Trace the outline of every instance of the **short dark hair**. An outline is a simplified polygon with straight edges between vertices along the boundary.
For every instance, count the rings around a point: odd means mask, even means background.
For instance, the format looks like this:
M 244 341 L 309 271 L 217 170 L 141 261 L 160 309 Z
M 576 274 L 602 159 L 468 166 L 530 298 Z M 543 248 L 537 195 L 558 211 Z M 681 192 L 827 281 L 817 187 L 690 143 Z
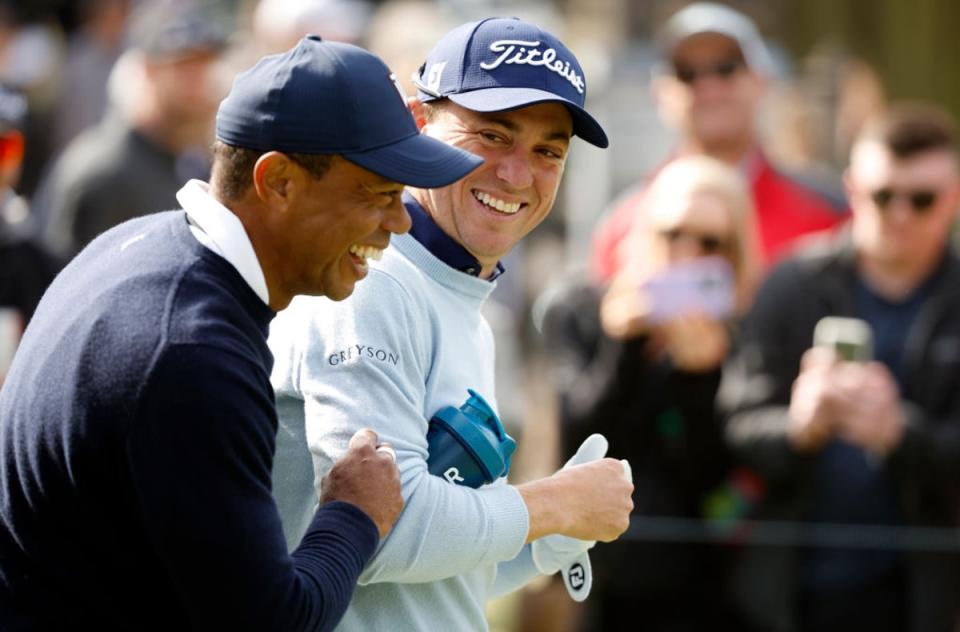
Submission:
M 906 102 L 892 105 L 883 113 L 876 118 L 866 123 L 859 136 L 860 141 L 870 140 L 882 143 L 898 159 L 907 159 L 926 152 L 940 150 L 957 155 L 956 125 L 952 116 L 945 109 L 932 104 L 920 102 Z
M 435 100 L 422 102 L 422 110 L 424 118 L 427 123 L 434 121 L 437 116 L 446 108 L 449 103 L 448 97 Z
M 267 152 L 235 146 L 216 140 L 213 145 L 212 180 L 216 182 L 218 193 L 230 200 L 236 200 L 243 196 L 253 183 L 252 176 L 253 169 L 258 159 Z M 335 154 L 304 154 L 283 152 L 285 155 L 308 171 L 311 175 L 318 179 L 322 178 L 330 168 Z

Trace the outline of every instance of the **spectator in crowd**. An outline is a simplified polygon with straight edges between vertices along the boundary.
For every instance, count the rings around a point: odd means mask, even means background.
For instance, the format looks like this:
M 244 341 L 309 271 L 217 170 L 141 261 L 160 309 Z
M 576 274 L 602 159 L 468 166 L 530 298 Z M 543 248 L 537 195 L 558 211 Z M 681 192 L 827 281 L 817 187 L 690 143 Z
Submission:
M 45 242 L 57 254 L 68 259 L 99 233 L 134 216 L 177 207 L 175 193 L 188 179 L 207 175 L 207 148 L 212 139 L 213 119 L 224 87 L 215 65 L 228 37 L 221 20 L 192 0 L 181 2 L 164 1 L 144 4 L 134 18 L 130 38 L 132 47 L 123 54 L 114 67 L 108 88 L 112 107 L 100 124 L 77 137 L 57 160 L 39 192 L 36 205 Z
M 745 323 L 742 344 L 724 376 L 720 400 L 729 413 L 727 435 L 737 453 L 766 479 L 767 496 L 756 512 L 760 518 L 819 522 L 956 528 L 960 471 L 960 298 L 960 264 L 949 238 L 960 200 L 960 162 L 953 120 L 939 108 L 921 104 L 898 105 L 864 127 L 854 144 L 845 180 L 852 211 L 850 230 L 811 245 L 776 268 L 760 290 Z M 754 548 L 744 556 L 737 583 L 738 598 L 763 629 L 829 632 L 839 630 L 934 632 L 953 630 L 958 617 L 959 571 L 957 553 L 896 548 L 902 539 L 873 549 L 818 548 L 804 549 Z M 844 361 L 829 347 L 812 347 L 815 326 L 825 316 L 857 317 L 872 330 L 873 361 Z
M 28 101 L 22 94 L 8 87 L 0 85 L 0 305 L 17 309 L 25 322 L 31 316 L 44 291 L 59 267 L 57 262 L 30 238 L 30 214 L 26 200 L 14 192 L 20 173 L 20 169 L 25 149 L 25 140 L 21 130 L 27 115 Z
M 0 85 L 0 384 L 2 382 L 25 325 L 33 313 L 43 293 L 58 269 L 58 262 L 31 238 L 29 228 L 29 214 L 27 202 L 12 189 L 17 182 L 24 153 L 25 140 L 21 130 L 27 114 L 28 104 L 26 97 L 10 88 Z
M 749 304 L 757 269 L 752 202 L 745 182 L 734 168 L 707 156 L 690 156 L 674 160 L 656 175 L 622 246 L 626 265 L 608 287 L 579 280 L 550 295 L 542 326 L 560 404 L 561 434 L 566 455 L 572 454 L 583 439 L 595 431 L 608 437 L 617 457 L 628 457 L 635 475 L 634 516 L 703 518 L 709 494 L 722 486 L 730 469 L 719 420 L 714 413 L 714 399 L 720 380 L 720 368 L 730 347 L 731 325 Z M 608 632 L 641 629 L 651 631 L 739 630 L 724 599 L 726 562 L 720 549 L 686 543 L 653 543 L 620 540 L 595 551 L 596 585 L 587 605 L 586 629 Z M 684 296 L 677 273 L 691 264 L 710 263 L 704 273 L 719 274 L 729 265 L 731 284 L 722 286 L 726 295 L 713 295 L 712 304 L 723 311 L 707 312 L 707 295 Z M 653 291 L 658 279 L 669 280 L 671 295 Z M 717 293 L 716 287 L 698 290 Z
M 121 54 L 132 4 L 131 0 L 82 0 L 76 4 L 78 24 L 69 37 L 63 70 L 63 82 L 59 96 L 54 124 L 56 148 L 62 149 L 77 135 L 100 121 L 107 108 L 107 87 L 110 71 Z
M 373 52 L 384 59 L 395 72 L 399 80 L 406 90 L 412 92 L 417 90 L 411 81 L 426 55 L 440 37 L 458 24 L 451 16 L 451 6 L 444 10 L 431 0 L 391 0 L 380 4 L 372 15 L 367 29 L 365 45 Z M 416 24 L 417 28 L 397 28 L 397 24 Z
M 319 35 L 324 39 L 361 45 L 374 6 L 366 0 L 259 0 L 251 16 L 251 37 L 266 54 L 287 48 L 305 34 L 311 33 Z M 384 58 L 391 69 L 395 70 L 389 59 Z M 398 29 L 394 31 L 406 31 L 406 28 Z
M 297 300 L 274 322 L 269 343 L 277 361 L 272 378 L 282 419 L 277 442 L 285 446 L 287 458 L 275 461 L 274 482 L 288 537 L 297 538 L 317 498 L 314 482 L 342 452 L 355 424 L 362 419 L 396 447 L 407 507 L 399 524 L 368 567 L 341 626 L 350 630 L 485 630 L 484 604 L 489 598 L 515 590 L 541 573 L 552 574 L 588 549 L 590 540 L 613 540 L 627 527 L 631 488 L 618 461 L 601 459 L 514 487 L 498 475 L 477 490 L 429 473 L 428 423 L 443 407 L 461 405 L 471 388 L 498 410 L 494 379 L 494 340 L 480 310 L 503 270 L 499 260 L 550 213 L 574 134 L 602 148 L 608 144 L 602 128 L 584 109 L 586 86 L 583 72 L 572 52 L 552 34 L 519 19 L 491 18 L 458 26 L 437 42 L 417 75 L 418 95 L 412 106 L 422 133 L 479 154 L 486 164 L 459 182 L 437 190 L 411 189 L 403 197 L 414 224 L 409 235 L 397 237 L 350 301 Z M 569 549 L 557 550 L 550 535 L 557 534 Z M 502 63 L 510 53 L 522 61 Z M 525 41 L 523 53 L 510 41 Z
M 54 129 L 56 112 L 56 103 L 63 77 L 64 48 L 55 19 L 55 3 L 42 1 L 24 2 L 20 0 L 0 0 L 0 82 L 26 96 L 29 103 L 28 114 L 21 130 L 26 141 L 18 188 L 19 192 L 29 197 L 34 193 L 42 171 L 54 150 Z
M 403 183 L 429 188 L 454 182 L 482 164 L 477 157 L 420 134 L 383 61 L 360 48 L 310 38 L 283 54 L 268 57 L 238 79 L 219 110 L 212 182 L 191 181 L 177 193 L 184 209 L 136 218 L 104 233 L 79 254 L 54 281 L 31 322 L 0 395 L 0 625 L 1 629 L 330 630 L 343 614 L 361 571 L 404 507 L 394 451 L 369 430 L 359 429 L 321 487 L 320 506 L 296 549 L 288 552 L 270 483 L 277 419 L 269 377 L 272 360 L 266 341 L 269 321 L 299 293 L 343 300 L 368 273 L 365 254 L 411 226 L 400 200 Z
M 843 219 L 843 209 L 833 208 L 826 198 L 790 179 L 768 161 L 758 137 L 756 121 L 767 83 L 771 80 L 773 70 L 771 57 L 753 22 L 746 16 L 728 7 L 708 2 L 691 4 L 672 16 L 660 30 L 657 40 L 663 60 L 653 80 L 652 90 L 662 119 L 680 134 L 680 143 L 673 158 L 694 154 L 704 154 L 738 167 L 750 184 L 753 196 L 762 262 L 769 263 L 784 253 L 797 238 L 806 234 L 836 226 Z M 609 280 L 620 268 L 618 243 L 626 236 L 647 189 L 642 185 L 621 197 L 597 229 L 591 262 L 598 279 Z

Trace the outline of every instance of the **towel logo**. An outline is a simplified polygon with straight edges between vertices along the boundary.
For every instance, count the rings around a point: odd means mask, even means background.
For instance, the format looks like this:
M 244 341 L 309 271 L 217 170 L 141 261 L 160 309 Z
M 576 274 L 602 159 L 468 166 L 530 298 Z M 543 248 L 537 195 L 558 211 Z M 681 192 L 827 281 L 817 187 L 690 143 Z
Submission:
M 584 94 L 585 84 L 583 77 L 571 66 L 570 62 L 558 59 L 556 50 L 550 47 L 543 51 L 538 48 L 542 43 L 538 41 L 514 40 L 498 40 L 490 44 L 489 51 L 500 54 L 493 62 L 481 62 L 480 67 L 486 70 L 493 70 L 504 64 L 540 66 L 559 75 L 568 81 L 580 94 Z
M 568 569 L 568 578 L 571 588 L 578 591 L 582 589 L 585 583 L 585 572 L 583 566 L 579 563 L 575 563 Z

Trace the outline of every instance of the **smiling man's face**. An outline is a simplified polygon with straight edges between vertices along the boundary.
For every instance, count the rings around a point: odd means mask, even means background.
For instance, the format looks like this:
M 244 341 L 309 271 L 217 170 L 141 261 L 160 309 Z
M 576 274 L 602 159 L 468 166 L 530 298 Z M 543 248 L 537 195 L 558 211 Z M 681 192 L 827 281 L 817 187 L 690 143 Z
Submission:
M 380 252 L 388 246 L 391 234 L 405 233 L 410 227 L 410 218 L 400 200 L 402 186 L 336 155 L 328 171 L 320 178 L 313 176 L 304 168 L 293 161 L 288 161 L 288 168 L 293 171 L 289 177 L 297 186 L 290 186 L 289 204 L 277 221 L 280 277 L 284 288 L 291 297 L 298 294 L 321 295 L 334 300 L 342 300 L 353 292 L 355 284 L 366 277 L 368 271 L 367 258 L 379 258 Z
M 484 278 L 492 272 L 497 262 L 521 239 L 546 218 L 553 206 L 563 172 L 572 133 L 572 119 L 566 107 L 558 103 L 543 103 L 505 112 L 479 113 L 446 101 L 421 128 L 424 133 L 482 157 L 486 163 L 460 181 L 440 189 L 414 191 L 414 195 L 442 230 L 467 249 L 481 264 Z

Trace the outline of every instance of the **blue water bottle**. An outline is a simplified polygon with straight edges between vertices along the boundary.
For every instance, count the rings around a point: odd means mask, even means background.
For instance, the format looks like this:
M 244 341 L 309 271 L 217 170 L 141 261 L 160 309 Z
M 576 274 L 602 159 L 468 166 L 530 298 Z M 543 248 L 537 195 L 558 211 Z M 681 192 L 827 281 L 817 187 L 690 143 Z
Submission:
M 476 488 L 495 481 L 509 472 L 510 458 L 517 444 L 505 431 L 497 415 L 486 401 L 472 389 L 468 389 L 469 397 L 465 403 L 458 408 L 448 406 L 439 410 L 430 420 L 427 437 L 429 454 L 428 459 L 428 469 L 430 473 L 444 478 L 451 483 Z

